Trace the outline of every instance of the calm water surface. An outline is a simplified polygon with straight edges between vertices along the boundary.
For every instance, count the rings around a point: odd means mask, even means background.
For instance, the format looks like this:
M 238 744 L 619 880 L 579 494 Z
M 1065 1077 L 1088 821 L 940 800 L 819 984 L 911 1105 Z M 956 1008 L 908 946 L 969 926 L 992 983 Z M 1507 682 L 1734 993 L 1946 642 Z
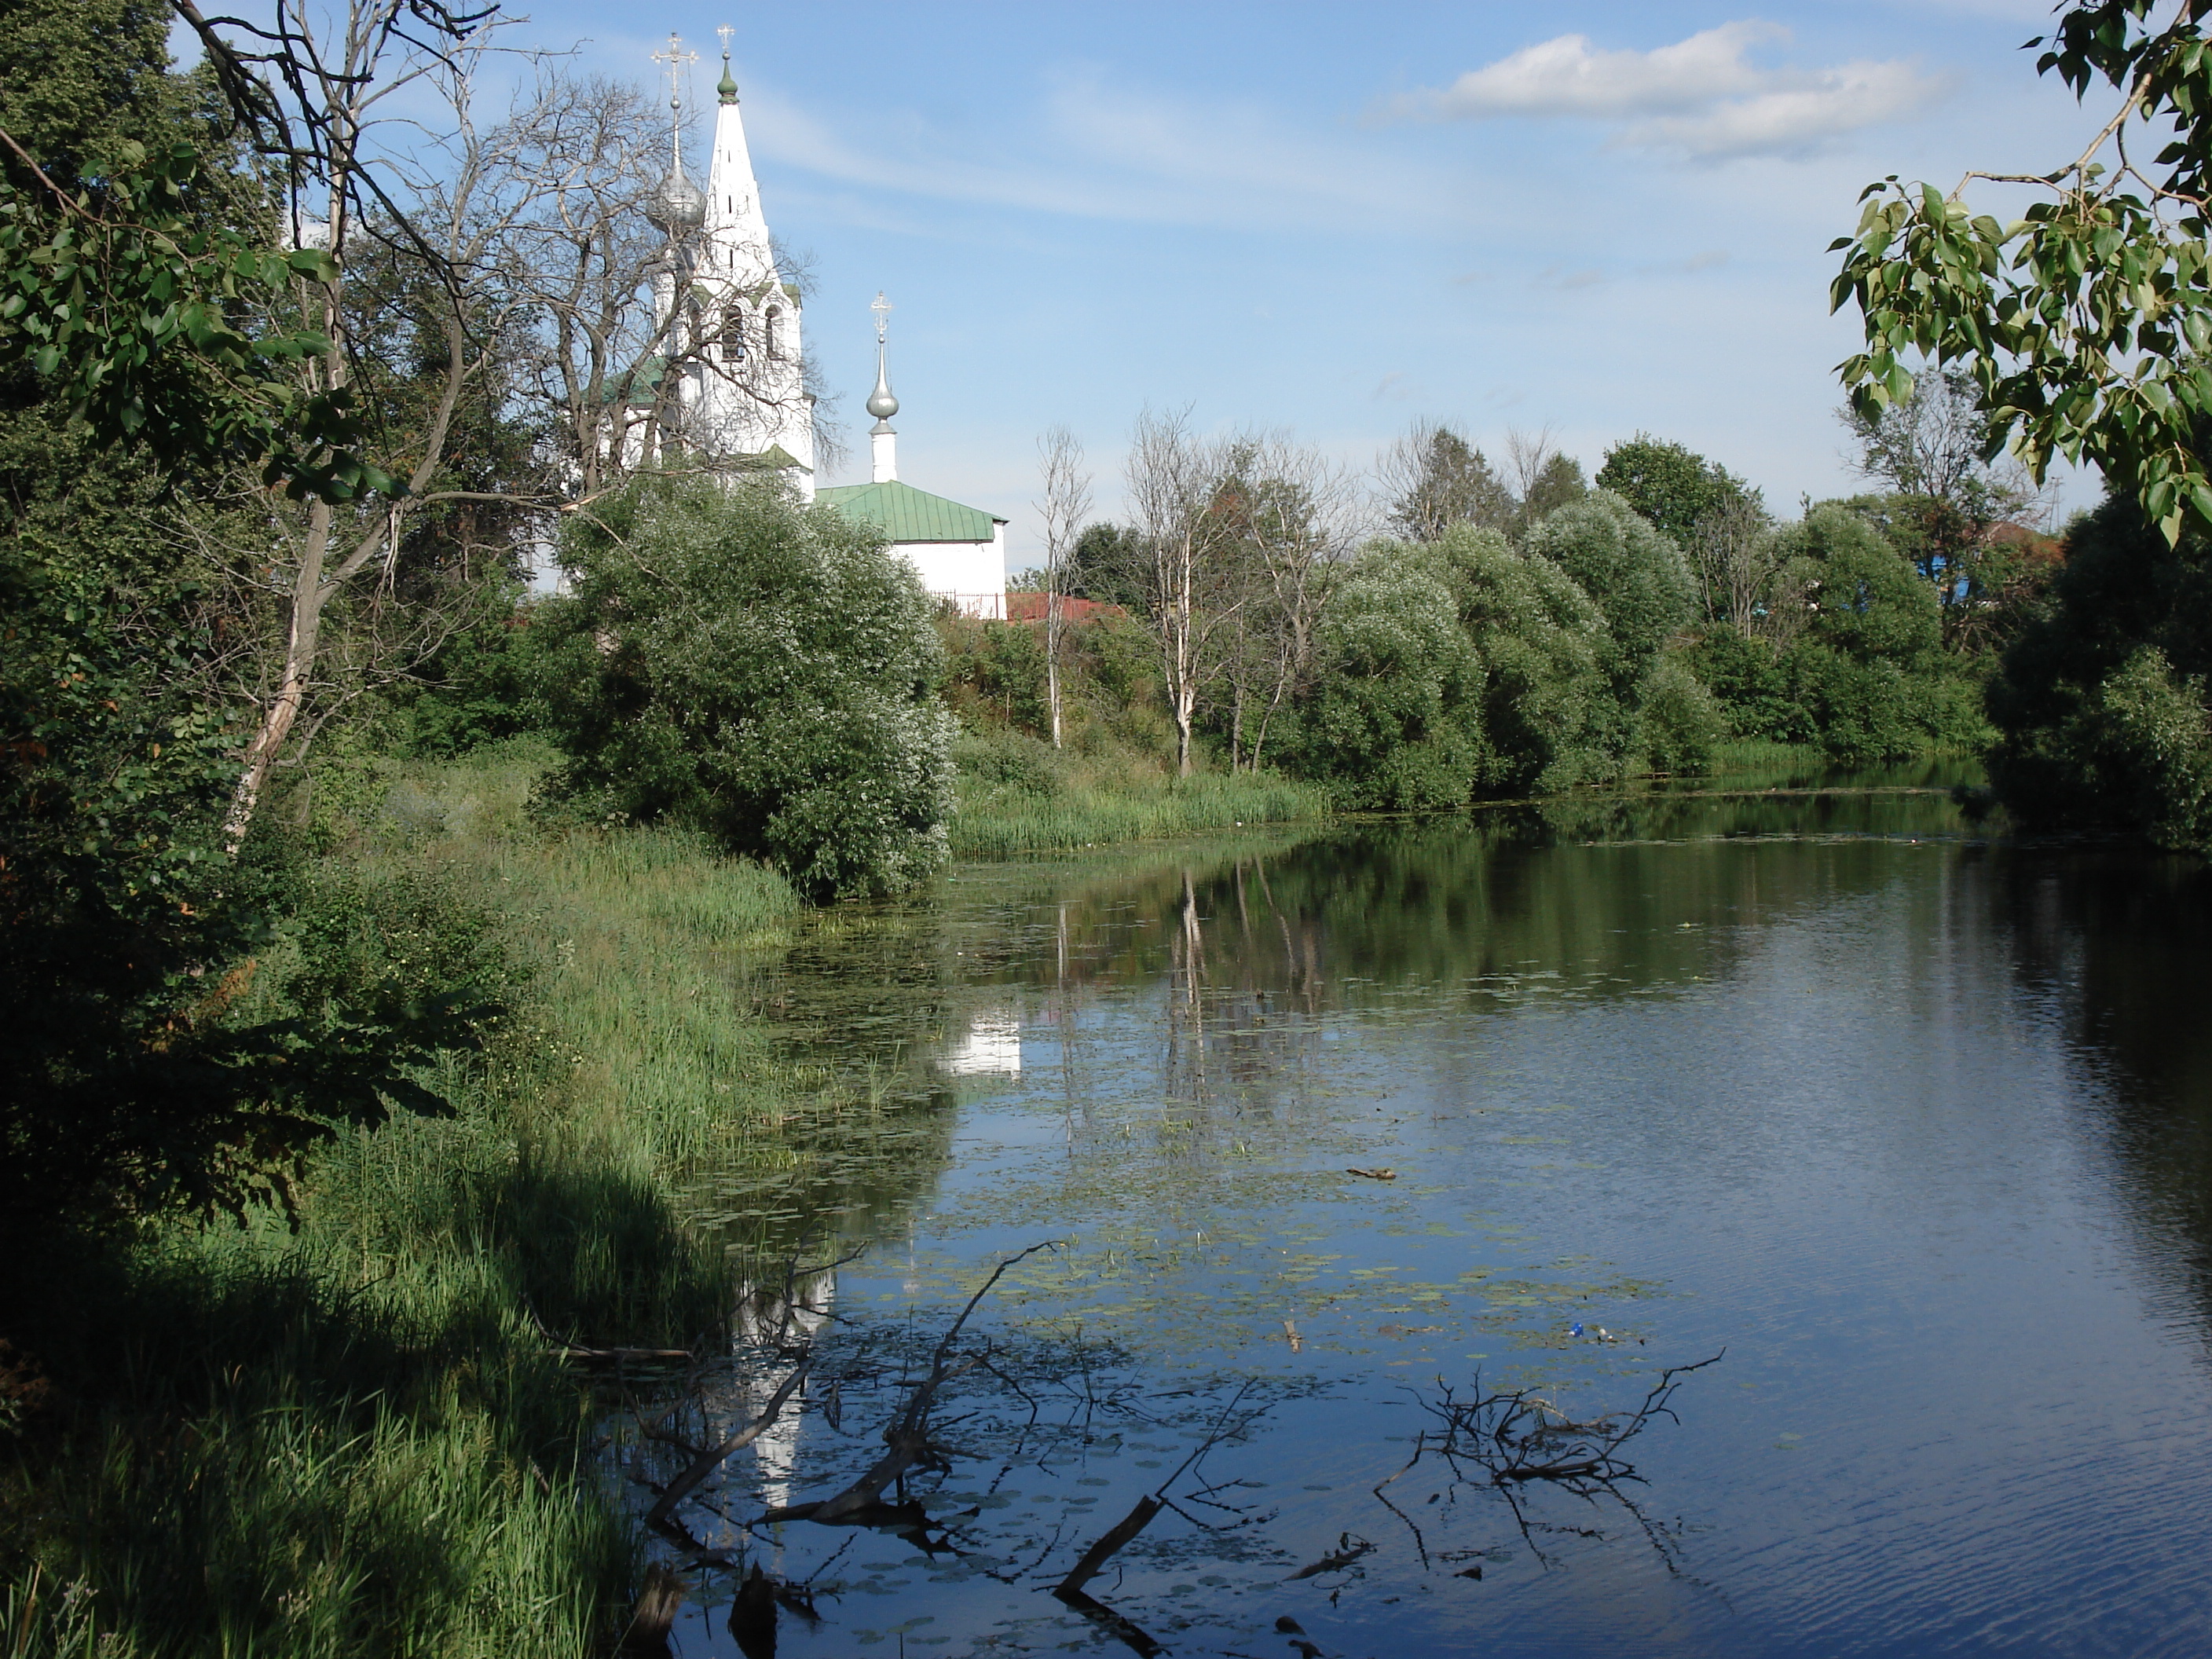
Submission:
M 844 1106 L 797 1130 L 785 1169 L 702 1178 L 696 1206 L 727 1235 L 785 1348 L 811 1329 L 817 1364 L 800 1409 L 738 1455 L 683 1519 L 706 1546 L 813 1589 L 818 1623 L 785 1612 L 775 1637 L 785 1655 L 1167 1650 L 1230 1655 L 2197 1653 L 2212 1650 L 2212 1157 L 2211 883 L 2185 865 L 2106 849 L 1988 843 L 1936 792 L 1647 796 L 1338 830 L 1305 841 L 1127 849 L 1087 862 L 964 866 L 924 902 L 830 916 L 738 994 L 781 1021 L 791 1055 L 832 1068 Z M 1668 1368 L 1714 1357 L 1620 1453 L 1633 1476 L 1573 1492 L 1438 1454 L 1439 1394 L 1531 1388 L 1573 1419 L 1620 1422 Z M 917 1535 L 757 1517 L 835 1491 L 883 1449 L 878 1435 L 951 1316 L 1000 1260 L 1050 1240 L 1002 1277 L 963 1336 L 994 1357 L 949 1387 L 936 1416 L 950 1466 L 907 1483 L 931 1523 Z M 1089 1587 L 1126 1625 L 1084 1617 L 1046 1593 L 1082 1552 L 1161 1482 L 1172 1500 Z M 732 1654 L 731 1571 L 709 1571 L 676 1634 L 684 1655 Z M 755 1346 L 714 1403 L 738 1420 L 789 1365 Z

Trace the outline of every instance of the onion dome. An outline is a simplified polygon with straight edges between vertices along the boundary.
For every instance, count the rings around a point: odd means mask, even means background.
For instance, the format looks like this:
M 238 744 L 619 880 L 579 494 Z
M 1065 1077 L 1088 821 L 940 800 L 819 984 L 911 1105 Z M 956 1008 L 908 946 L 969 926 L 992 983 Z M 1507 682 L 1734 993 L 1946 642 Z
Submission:
M 884 365 L 879 361 L 878 383 L 865 405 L 866 411 L 878 419 L 887 421 L 899 410 L 899 402 L 889 386 Z
M 690 181 L 678 163 L 672 169 L 647 201 L 647 214 L 654 224 L 672 235 L 702 225 L 706 216 L 707 200 L 702 191 Z

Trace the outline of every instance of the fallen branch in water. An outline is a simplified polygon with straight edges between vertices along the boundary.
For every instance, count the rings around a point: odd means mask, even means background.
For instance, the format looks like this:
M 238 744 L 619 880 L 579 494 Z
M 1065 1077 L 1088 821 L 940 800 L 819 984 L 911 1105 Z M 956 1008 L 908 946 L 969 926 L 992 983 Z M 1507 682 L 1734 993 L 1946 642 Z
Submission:
M 823 1500 L 771 1510 L 762 1517 L 763 1524 L 803 1518 L 825 1524 L 866 1524 L 878 1511 L 889 1512 L 895 1508 L 884 1503 L 884 1492 L 910 1468 L 941 1468 L 946 1466 L 928 1436 L 928 1414 L 941 1389 L 986 1362 L 988 1350 L 953 1360 L 952 1348 L 969 1318 L 1007 1270 L 1037 1250 L 1058 1248 L 1057 1240 L 1030 1246 L 1000 1263 L 949 1328 L 934 1351 L 930 1371 L 916 1387 L 902 1411 L 882 1431 L 887 1452 L 848 1487 Z
M 1162 1644 L 1125 1616 L 1089 1595 L 1084 1587 L 1102 1571 L 1111 1558 L 1139 1534 L 1163 1508 L 1170 1506 L 1166 1494 L 1176 1481 L 1221 1440 L 1230 1417 L 1252 1385 L 1249 1378 L 1223 1412 L 1205 1439 L 1158 1487 L 1139 1499 L 1130 1512 L 1088 1548 L 1051 1592 L 1055 1598 L 1089 1618 L 1146 1658 L 1165 1651 Z
M 617 1364 L 631 1361 L 692 1362 L 695 1357 L 691 1350 L 628 1347 L 595 1347 L 557 1336 L 545 1323 L 526 1298 L 524 1305 L 533 1326 L 561 1358 Z
M 665 1522 L 677 1506 L 732 1455 L 749 1444 L 775 1421 L 784 1405 L 804 1382 L 811 1364 L 811 1357 L 802 1359 L 767 1401 L 762 1411 L 751 1422 L 714 1445 L 705 1449 L 668 1485 L 647 1518 L 647 1524 L 657 1528 Z
M 1578 1423 L 1531 1389 L 1504 1390 L 1460 1401 L 1447 1384 L 1436 1401 L 1422 1401 L 1423 1407 L 1443 1421 L 1447 1431 L 1436 1447 L 1447 1459 L 1466 1458 L 1480 1466 L 1497 1486 L 1542 1480 L 1585 1492 L 1619 1480 L 1640 1479 L 1620 1454 L 1620 1448 L 1656 1417 L 1675 1418 L 1668 1403 L 1681 1376 L 1720 1361 L 1725 1350 L 1703 1362 L 1665 1369 L 1638 1407 L 1625 1414 Z
M 1294 1582 L 1314 1577 L 1324 1572 L 1341 1570 L 1352 1565 L 1376 1547 L 1372 1542 L 1363 1538 L 1355 1541 L 1349 1533 L 1340 1533 L 1339 1546 L 1336 1551 L 1288 1575 L 1282 1582 Z
M 1165 1647 L 1128 1618 L 1083 1591 L 1056 1588 L 1053 1594 L 1064 1603 L 1085 1615 L 1146 1659 L 1164 1653 Z
M 1421 1527 L 1387 1497 L 1383 1490 L 1430 1456 L 1439 1458 L 1451 1470 L 1451 1490 L 1469 1482 L 1494 1490 L 1508 1504 L 1524 1540 L 1540 1564 L 1553 1565 L 1537 1541 L 1537 1531 L 1563 1531 L 1533 1522 L 1520 1494 L 1536 1486 L 1557 1487 L 1591 1503 L 1603 1497 L 1618 1504 L 1640 1526 L 1671 1571 L 1678 1571 L 1672 1542 L 1622 1488 L 1644 1480 L 1623 1454 L 1625 1444 L 1659 1416 L 1677 1419 L 1668 1403 L 1682 1376 L 1717 1363 L 1725 1356 L 1725 1349 L 1705 1361 L 1665 1369 L 1635 1409 L 1577 1422 L 1555 1404 L 1530 1389 L 1498 1390 L 1462 1400 L 1445 1383 L 1435 1399 L 1415 1395 L 1418 1404 L 1443 1424 L 1442 1432 L 1424 1429 L 1408 1462 L 1372 1488 L 1376 1498 L 1409 1528 L 1425 1565 L 1430 1557 Z
M 1133 1540 L 1165 1505 L 1164 1499 L 1155 1492 L 1142 1497 L 1127 1516 L 1093 1543 L 1054 1589 L 1054 1594 L 1064 1601 L 1079 1591 L 1103 1569 L 1108 1560 L 1124 1546 Z

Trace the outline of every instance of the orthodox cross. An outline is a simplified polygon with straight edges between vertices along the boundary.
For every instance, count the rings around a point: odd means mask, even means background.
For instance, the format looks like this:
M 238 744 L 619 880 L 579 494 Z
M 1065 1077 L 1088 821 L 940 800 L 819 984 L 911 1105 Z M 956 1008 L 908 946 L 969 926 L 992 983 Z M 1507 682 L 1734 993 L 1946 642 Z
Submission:
M 696 52 L 684 52 L 680 36 L 672 31 L 666 50 L 651 53 L 652 62 L 668 64 L 671 82 L 672 108 L 681 108 L 681 79 L 684 68 L 699 61 Z
M 886 342 L 888 314 L 895 308 L 880 290 L 869 308 L 875 315 L 878 347 L 882 347 Z

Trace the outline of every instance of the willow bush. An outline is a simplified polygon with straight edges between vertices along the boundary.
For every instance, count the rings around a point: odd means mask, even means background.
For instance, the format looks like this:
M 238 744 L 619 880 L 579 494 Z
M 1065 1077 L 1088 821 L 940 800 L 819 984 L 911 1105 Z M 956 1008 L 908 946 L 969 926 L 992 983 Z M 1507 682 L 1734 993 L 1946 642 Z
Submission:
M 813 898 L 894 890 L 926 876 L 946 857 L 945 823 L 951 810 L 951 720 L 936 696 L 945 662 L 929 601 L 912 568 L 889 552 L 880 535 L 827 507 L 803 507 L 779 483 L 647 479 L 572 522 L 562 551 L 574 591 L 546 607 L 538 653 L 552 733 L 567 757 L 548 792 L 592 818 L 696 826 L 729 853 L 762 858 Z

